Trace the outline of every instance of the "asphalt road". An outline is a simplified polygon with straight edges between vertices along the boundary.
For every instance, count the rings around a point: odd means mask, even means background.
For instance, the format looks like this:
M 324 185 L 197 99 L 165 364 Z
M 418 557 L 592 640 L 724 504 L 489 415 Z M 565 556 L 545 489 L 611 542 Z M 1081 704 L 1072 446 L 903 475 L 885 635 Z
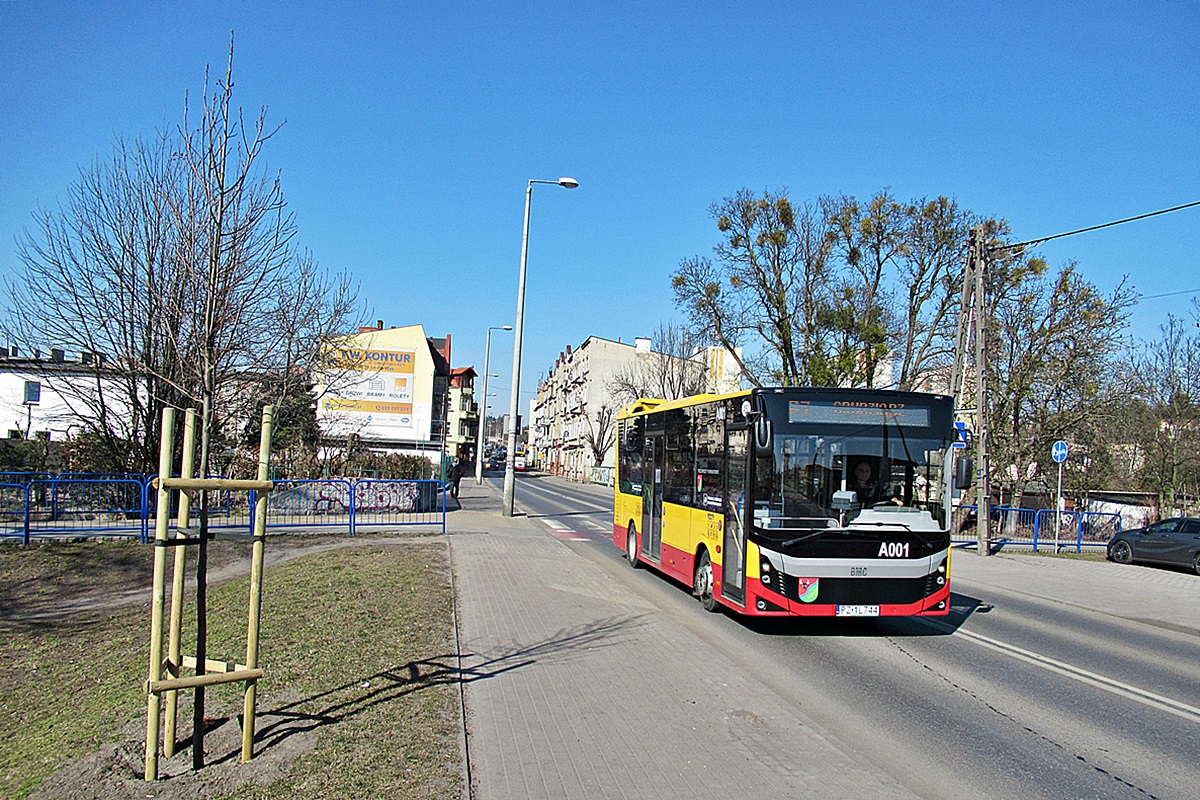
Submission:
M 611 489 L 579 485 L 532 473 L 518 475 L 516 498 L 519 508 L 582 556 L 602 566 L 625 586 L 700 635 L 709 649 L 696 657 L 726 659 L 783 697 L 792 698 L 833 737 L 925 798 L 1195 798 L 1200 794 L 1200 639 L 1193 634 L 1046 599 L 1019 586 L 1008 590 L 970 581 L 972 555 L 958 554 L 952 574 L 952 614 L 943 621 L 923 620 L 760 622 L 704 612 L 686 588 L 651 571 L 630 569 L 611 540 Z M 1136 598 L 1113 597 L 1114 607 L 1136 603 Z

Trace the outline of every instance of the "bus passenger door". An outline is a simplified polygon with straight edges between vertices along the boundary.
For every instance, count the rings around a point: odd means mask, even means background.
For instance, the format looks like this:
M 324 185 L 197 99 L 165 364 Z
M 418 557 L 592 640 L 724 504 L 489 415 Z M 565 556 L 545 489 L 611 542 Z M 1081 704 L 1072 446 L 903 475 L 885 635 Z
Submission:
M 642 555 L 656 563 L 661 562 L 661 538 L 662 524 L 664 463 L 665 451 L 663 434 L 646 434 L 644 449 L 643 513 L 641 549 Z
M 744 428 L 737 430 L 730 428 L 728 432 L 725 469 L 726 480 L 721 596 L 744 605 L 745 595 L 745 550 L 746 546 L 745 525 L 749 500 L 746 496 L 747 450 L 748 431 Z

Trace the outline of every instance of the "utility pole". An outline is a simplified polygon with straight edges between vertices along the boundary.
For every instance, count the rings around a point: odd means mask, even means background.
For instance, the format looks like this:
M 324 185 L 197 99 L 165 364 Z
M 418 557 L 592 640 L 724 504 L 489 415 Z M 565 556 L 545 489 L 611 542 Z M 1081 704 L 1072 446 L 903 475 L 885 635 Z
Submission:
M 977 504 L 977 553 L 982 556 L 990 555 L 990 470 L 986 349 L 987 320 L 985 287 L 986 249 L 983 242 L 983 226 L 974 226 L 971 231 L 971 251 L 974 264 L 974 305 L 976 394 L 977 410 L 976 450 L 978 471 Z
M 951 375 L 949 390 L 956 400 L 956 409 L 965 414 L 970 394 L 967 389 L 967 363 L 970 340 L 974 338 L 973 358 L 974 396 L 975 401 L 973 434 L 977 473 L 977 553 L 982 556 L 990 555 L 990 463 L 988 449 L 989 435 L 987 393 L 986 344 L 987 320 L 985 286 L 986 249 L 983 240 L 983 226 L 976 226 L 970 230 L 968 256 L 963 278 L 962 297 L 957 328 L 955 355 Z

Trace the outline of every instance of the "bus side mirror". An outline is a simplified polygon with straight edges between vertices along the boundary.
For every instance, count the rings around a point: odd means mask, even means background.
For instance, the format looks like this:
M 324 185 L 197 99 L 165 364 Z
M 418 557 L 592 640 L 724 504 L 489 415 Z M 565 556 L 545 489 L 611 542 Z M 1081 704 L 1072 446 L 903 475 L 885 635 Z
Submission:
M 753 430 L 754 446 L 755 455 L 759 457 L 768 457 L 773 455 L 773 428 L 772 421 L 761 415 L 755 422 Z
M 974 467 L 972 458 L 964 456 L 958 458 L 955 463 L 954 482 L 955 488 L 961 490 L 967 489 L 971 487 L 974 479 Z

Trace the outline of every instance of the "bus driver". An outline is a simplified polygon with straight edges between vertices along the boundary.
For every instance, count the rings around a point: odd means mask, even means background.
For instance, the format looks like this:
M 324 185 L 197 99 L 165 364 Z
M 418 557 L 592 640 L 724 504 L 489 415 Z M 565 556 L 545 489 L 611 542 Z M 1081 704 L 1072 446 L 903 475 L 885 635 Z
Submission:
M 879 497 L 879 490 L 878 483 L 874 480 L 872 466 L 869 460 L 859 460 L 854 469 L 854 479 L 847 488 L 856 492 L 858 503 L 863 506 L 868 506 L 878 501 Z

